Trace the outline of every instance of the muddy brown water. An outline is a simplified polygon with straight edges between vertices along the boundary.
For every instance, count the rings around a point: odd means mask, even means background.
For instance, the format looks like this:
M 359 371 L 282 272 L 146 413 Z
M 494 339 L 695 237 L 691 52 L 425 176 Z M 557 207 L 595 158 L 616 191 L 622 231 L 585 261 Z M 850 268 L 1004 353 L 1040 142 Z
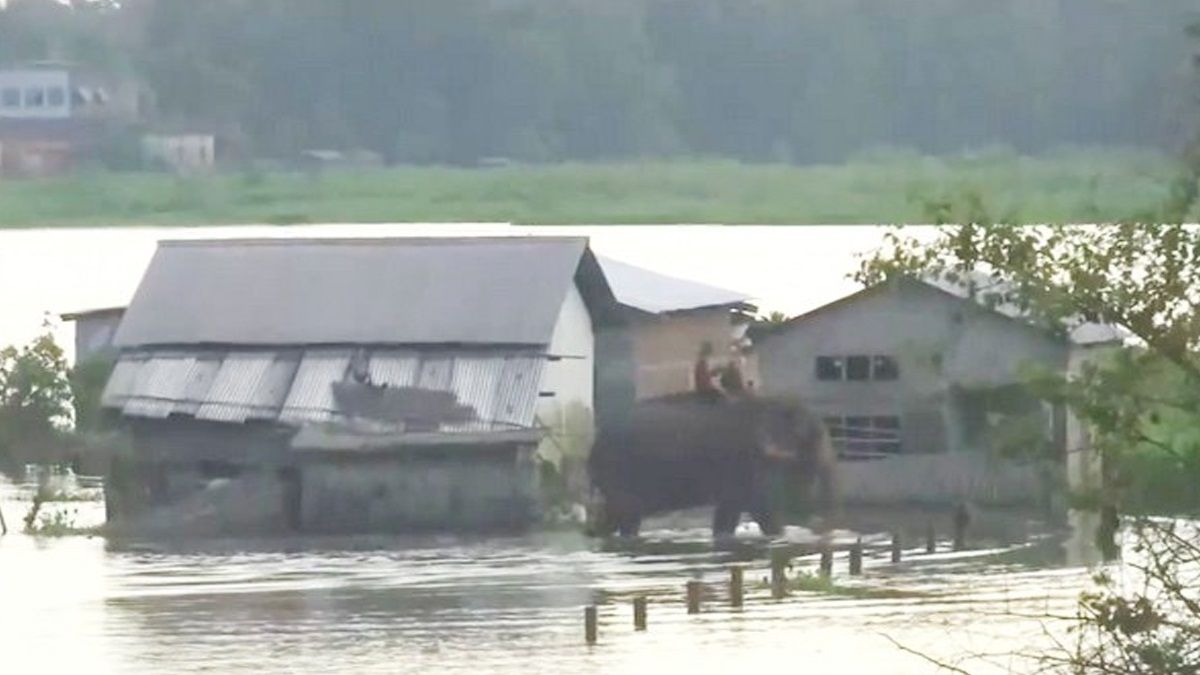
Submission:
M 503 538 L 436 536 L 158 542 L 108 541 L 100 537 L 37 538 L 18 533 L 30 488 L 0 482 L 0 505 L 11 533 L 0 539 L 0 672 L 147 673 L 476 673 L 722 673 L 776 668 L 805 673 L 938 673 L 930 662 L 896 645 L 978 672 L 1028 672 L 1036 664 L 1010 654 L 1043 652 L 1065 626 L 1043 615 L 1070 613 L 1096 562 L 1086 527 L 1063 534 L 1020 512 L 980 517 L 972 551 L 953 553 L 943 532 L 938 553 L 926 555 L 922 538 L 909 535 L 902 564 L 888 561 L 889 529 L 923 532 L 930 514 L 892 511 L 855 513 L 852 531 L 837 532 L 840 545 L 862 536 L 868 549 L 864 576 L 850 579 L 844 551 L 835 560 L 835 582 L 846 590 L 838 594 L 801 592 L 775 602 L 761 583 L 767 573 L 766 551 L 758 541 L 714 548 L 703 525 L 707 514 L 685 513 L 649 522 L 642 543 L 606 545 L 567 531 Z M 728 566 L 738 560 L 747 566 L 747 601 L 741 610 L 731 609 L 725 592 Z M 707 583 L 703 613 L 689 617 L 684 607 L 684 583 L 697 578 Z M 74 502 L 49 507 L 73 509 L 78 524 L 97 523 L 104 515 L 99 502 Z M 637 593 L 649 595 L 649 630 L 634 632 L 630 598 Z M 599 604 L 599 644 L 583 644 L 583 606 Z M 815 555 L 797 557 L 792 572 L 816 570 Z M 788 531 L 795 542 L 809 541 L 801 530 Z

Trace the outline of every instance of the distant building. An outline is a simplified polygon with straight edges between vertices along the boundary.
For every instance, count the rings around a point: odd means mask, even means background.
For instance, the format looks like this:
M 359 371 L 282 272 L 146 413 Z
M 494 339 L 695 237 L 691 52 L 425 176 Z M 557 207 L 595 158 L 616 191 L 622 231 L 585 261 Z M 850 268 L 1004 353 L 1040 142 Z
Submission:
M 879 284 L 790 320 L 756 339 L 763 390 L 768 393 L 798 395 L 825 418 L 844 461 L 844 495 L 854 502 L 945 502 L 968 498 L 994 502 L 1026 503 L 1042 495 L 1039 473 L 1044 467 L 1001 461 L 998 454 L 1006 443 L 1042 444 L 1061 461 L 1075 446 L 1064 410 L 1047 407 L 1024 387 L 1023 368 L 1037 366 L 1064 373 L 1082 352 L 1121 342 L 1121 335 L 1107 325 L 1083 324 L 1068 336 L 1059 336 L 1026 320 L 1016 308 L 1002 302 L 989 309 L 969 297 L 969 287 L 905 278 Z
M 114 133 L 137 123 L 143 118 L 144 97 L 142 89 L 129 79 L 95 72 L 73 64 L 58 62 L 33 62 L 0 69 L 0 176 L 17 177 L 37 177 L 65 172 Z
M 601 258 L 601 264 L 617 299 L 627 309 L 634 357 L 636 397 L 644 399 L 694 390 L 693 367 L 702 343 L 709 342 L 714 346 L 717 361 L 729 359 L 729 347 L 743 335 L 754 306 L 747 295 L 697 282 L 668 276 L 611 259 Z M 746 379 L 755 380 L 754 365 L 752 361 L 747 367 Z
M 205 527 L 216 531 L 285 530 L 336 532 L 521 527 L 537 515 L 535 456 L 555 432 L 538 421 L 563 419 L 563 409 L 583 410 L 589 425 L 592 409 L 605 403 L 604 334 L 620 324 L 620 311 L 585 238 L 498 238 L 258 240 L 162 242 L 115 336 L 121 355 L 103 395 L 103 405 L 125 417 L 135 441 L 132 460 L 114 469 L 109 505 L 116 521 L 154 517 L 179 530 L 192 513 L 213 513 Z
M 61 314 L 62 320 L 75 324 L 75 358 L 76 362 L 99 357 L 104 358 L 117 356 L 113 340 L 125 310 L 124 306 L 107 308 Z
M 142 159 L 145 166 L 164 168 L 179 174 L 194 174 L 211 172 L 216 162 L 216 143 L 214 135 L 205 133 L 156 133 L 142 136 Z

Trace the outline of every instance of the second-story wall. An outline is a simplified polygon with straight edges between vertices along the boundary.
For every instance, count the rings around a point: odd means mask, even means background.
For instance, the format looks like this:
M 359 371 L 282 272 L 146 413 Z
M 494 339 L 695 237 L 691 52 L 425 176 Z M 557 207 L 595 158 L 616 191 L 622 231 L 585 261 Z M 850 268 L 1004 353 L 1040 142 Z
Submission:
M 0 70 L 0 118 L 21 119 L 65 119 L 71 116 L 72 102 L 69 71 L 62 69 L 15 69 L 13 70 Z
M 870 418 L 870 428 L 899 429 L 904 452 L 938 452 L 964 445 L 963 420 L 959 390 L 997 388 L 1022 383 L 1022 367 L 1035 362 L 1057 370 L 1066 366 L 1066 344 L 1035 328 L 924 285 L 905 282 L 875 289 L 801 318 L 757 343 L 761 386 L 766 393 L 798 395 L 823 416 L 842 419 L 855 418 L 855 426 Z

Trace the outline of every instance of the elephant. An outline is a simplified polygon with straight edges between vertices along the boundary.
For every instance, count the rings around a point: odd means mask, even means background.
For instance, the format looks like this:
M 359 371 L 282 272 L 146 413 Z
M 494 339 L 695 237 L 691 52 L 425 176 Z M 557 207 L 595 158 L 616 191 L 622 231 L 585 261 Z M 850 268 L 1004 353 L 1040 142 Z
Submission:
M 637 402 L 625 418 L 599 430 L 588 464 L 594 499 L 589 512 L 588 534 L 595 536 L 636 536 L 644 516 L 666 511 L 710 505 L 715 506 L 712 527 L 714 537 L 731 536 L 747 511 L 766 535 L 777 535 L 781 530 L 777 504 L 772 504 L 768 487 L 772 477 L 781 476 L 789 487 L 810 488 L 815 481 L 821 483 L 822 507 L 832 511 L 836 502 L 836 456 L 828 432 L 821 420 L 797 400 L 743 394 L 727 401 L 712 402 L 688 393 Z

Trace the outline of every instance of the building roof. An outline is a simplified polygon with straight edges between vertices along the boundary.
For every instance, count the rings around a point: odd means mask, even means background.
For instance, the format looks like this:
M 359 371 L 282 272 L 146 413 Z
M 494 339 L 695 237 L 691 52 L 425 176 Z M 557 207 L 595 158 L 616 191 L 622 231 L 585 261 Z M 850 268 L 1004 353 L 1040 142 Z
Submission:
M 239 424 L 251 421 L 268 421 L 298 428 L 318 424 L 344 430 L 358 418 L 366 419 L 377 431 L 393 437 L 417 431 L 455 435 L 534 430 L 535 410 L 547 356 L 536 349 L 493 348 L 473 349 L 447 347 L 365 349 L 342 347 L 320 347 L 305 349 L 192 348 L 125 352 L 120 356 L 101 396 L 102 405 L 131 417 L 162 419 L 178 414 L 204 421 Z M 349 385 L 348 375 L 358 357 L 374 392 L 395 403 L 395 394 L 444 393 L 455 406 L 456 415 L 426 416 L 431 407 L 418 405 L 407 408 L 434 423 L 418 431 L 402 421 L 412 415 L 378 415 L 379 409 L 361 405 L 337 387 Z
M 461 344 L 547 345 L 568 290 L 579 274 L 581 292 L 595 315 L 598 306 L 614 301 L 585 238 L 518 237 L 470 238 L 399 238 L 379 239 L 246 239 L 161 242 L 113 341 L 121 348 L 161 345 Z
M 60 318 L 65 321 L 76 321 L 84 319 L 117 316 L 123 314 L 126 309 L 124 306 L 109 307 L 75 311 L 61 314 Z
M 748 306 L 751 298 L 746 294 L 701 283 L 669 276 L 609 258 L 597 257 L 618 302 L 624 305 L 649 313 L 661 313 L 683 311 L 706 308 Z
M 1123 342 L 1126 335 L 1119 327 L 1106 324 L 1080 322 L 1067 331 L 1069 340 L 1072 344 L 1083 346 Z M 757 331 L 759 336 L 769 335 L 833 309 L 844 306 L 862 298 L 888 288 L 888 282 L 881 282 L 792 318 L 781 324 Z M 938 278 L 919 279 L 911 277 L 902 277 L 904 282 L 918 285 L 963 300 L 969 300 L 972 292 L 968 286 Z M 1029 316 L 1012 303 L 997 302 L 990 306 L 978 305 L 1015 321 L 1027 323 Z M 998 293 L 997 284 L 987 276 L 979 276 L 976 291 Z

